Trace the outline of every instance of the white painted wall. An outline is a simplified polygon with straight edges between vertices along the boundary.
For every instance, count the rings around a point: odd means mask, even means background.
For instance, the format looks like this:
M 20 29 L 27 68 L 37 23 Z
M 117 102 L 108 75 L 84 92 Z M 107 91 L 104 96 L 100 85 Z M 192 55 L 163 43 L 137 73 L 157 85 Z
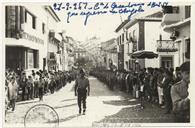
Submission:
M 145 23 L 144 27 L 145 25 L 145 50 L 152 51 L 156 53 L 157 45 L 157 40 L 159 40 L 160 30 L 161 30 L 160 26 L 161 22 L 155 22 L 150 21 L 146 22 L 143 23 Z M 146 69 L 148 67 L 152 67 L 154 68 L 159 67 L 159 56 L 158 58 L 152 59 L 145 59 L 145 65 Z
M 162 40 L 170 40 L 170 33 L 164 32 L 160 26 L 161 23 L 159 22 L 145 22 L 145 49 L 148 50 L 156 52 L 156 48 L 157 48 L 156 44 L 157 44 L 156 40 L 159 40 L 159 34 L 163 35 L 162 36 Z M 173 56 L 173 64 L 174 68 L 175 68 L 180 65 L 181 58 L 181 56 L 179 61 L 179 51 L 175 52 L 158 52 L 159 56 L 157 59 L 146 59 L 145 64 L 146 67 L 160 67 L 161 61 L 161 57 L 169 56 Z M 184 31 L 183 29 L 183 35 L 182 32 L 180 36 L 182 36 L 190 32 L 186 32 L 186 28 Z M 183 51 L 182 47 L 181 49 L 180 47 L 181 52 Z M 175 46 L 178 47 L 178 44 Z
M 185 19 L 185 6 L 179 6 L 179 17 L 181 21 Z
M 40 46 L 39 49 L 39 68 L 42 69 L 43 67 L 43 58 L 47 58 L 48 46 L 48 32 L 49 32 L 47 28 L 48 28 L 48 19 L 46 10 L 41 6 L 35 5 L 37 6 L 26 5 L 25 7 L 32 13 L 36 16 L 36 29 L 28 28 L 27 31 L 31 32 L 31 33 L 41 37 L 44 38 L 44 46 Z M 42 30 L 42 23 L 45 23 L 45 32 L 43 35 Z
M 186 59 L 184 55 L 185 51 L 185 40 L 190 38 L 190 25 L 189 24 L 185 26 L 184 26 L 179 29 L 179 36 L 176 40 L 175 42 L 181 42 L 181 44 L 179 44 L 177 43 L 180 50 L 179 55 L 178 61 L 180 58 L 180 62 L 177 62 L 179 67 L 183 62 L 188 61 L 188 59 Z
M 56 22 L 53 18 L 45 9 L 42 5 L 31 5 L 29 4 L 24 6 L 26 9 L 36 17 L 36 27 L 34 30 L 32 27 L 32 17 L 29 15 L 27 15 L 27 22 L 23 24 L 23 28 L 24 32 L 37 37 L 43 40 L 44 40 L 44 44 L 42 44 L 27 40 L 28 39 L 21 39 L 17 40 L 13 38 L 7 38 L 5 39 L 6 43 L 6 45 L 18 46 L 22 46 L 27 47 L 33 49 L 35 49 L 39 51 L 39 69 L 42 69 L 43 67 L 43 58 L 45 58 L 47 57 L 47 53 L 48 51 L 55 52 L 57 51 L 57 47 L 53 44 L 52 43 L 49 47 L 48 44 L 48 38 L 49 30 L 51 30 L 51 29 L 57 32 L 58 32 L 59 28 L 58 24 Z M 42 23 L 46 24 L 45 25 L 45 32 L 43 35 L 42 30 Z M 32 70 L 30 69 L 29 69 L 27 70 Z
M 44 44 L 42 44 L 27 40 L 28 39 L 21 39 L 14 41 L 16 40 L 12 38 L 12 39 L 7 38 L 7 40 L 6 44 L 8 45 L 14 45 L 14 44 L 30 48 L 35 49 L 39 51 L 39 69 L 42 69 L 43 67 L 43 57 L 44 59 L 47 55 L 47 29 L 44 35 L 42 32 L 42 23 L 47 23 L 47 19 L 46 12 L 42 6 L 37 5 L 33 5 L 33 6 L 29 4 L 30 5 L 25 5 L 25 8 L 35 16 L 36 16 L 36 29 L 33 29 L 32 26 L 32 19 L 29 18 L 32 18 L 27 15 L 27 22 L 23 24 L 24 33 L 25 32 L 26 32 L 31 35 L 35 36 L 43 40 L 44 40 Z M 45 28 L 47 28 L 46 25 Z M 18 44 L 15 43 L 18 42 Z M 13 41 L 13 44 L 12 43 Z
M 176 40 L 175 40 L 177 48 L 178 46 L 178 51 L 174 53 L 172 53 L 170 54 L 174 54 L 174 68 L 179 66 L 184 62 L 189 60 L 184 57 L 185 47 L 185 40 L 190 38 L 190 24 L 189 24 L 187 25 L 186 25 L 182 27 L 178 27 L 177 29 L 179 32 L 179 38 L 178 36 Z M 178 22 L 182 22 L 185 18 L 185 6 L 179 6 L 179 17 L 180 21 Z M 169 38 L 171 34 L 171 33 L 166 34 L 168 33 L 165 34 L 168 35 L 168 39 L 171 39 Z M 162 55 L 166 53 L 160 53 Z M 168 56 L 170 53 L 167 53 Z

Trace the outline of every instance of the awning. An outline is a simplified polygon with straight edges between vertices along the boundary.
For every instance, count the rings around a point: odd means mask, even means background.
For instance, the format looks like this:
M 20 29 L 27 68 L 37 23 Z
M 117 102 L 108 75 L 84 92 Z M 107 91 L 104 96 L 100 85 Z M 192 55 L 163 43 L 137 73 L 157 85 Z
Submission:
M 147 59 L 157 58 L 158 56 L 159 55 L 151 51 L 140 50 L 142 51 L 137 51 L 133 53 L 132 53 L 131 57 L 137 59 L 142 59 L 149 58 Z

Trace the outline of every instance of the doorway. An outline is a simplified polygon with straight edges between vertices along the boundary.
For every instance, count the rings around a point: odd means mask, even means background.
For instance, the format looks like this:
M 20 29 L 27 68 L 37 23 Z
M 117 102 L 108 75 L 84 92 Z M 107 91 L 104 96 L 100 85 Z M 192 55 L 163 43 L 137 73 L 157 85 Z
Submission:
M 164 57 L 161 57 L 161 67 L 166 68 L 173 68 L 173 56 L 168 56 Z

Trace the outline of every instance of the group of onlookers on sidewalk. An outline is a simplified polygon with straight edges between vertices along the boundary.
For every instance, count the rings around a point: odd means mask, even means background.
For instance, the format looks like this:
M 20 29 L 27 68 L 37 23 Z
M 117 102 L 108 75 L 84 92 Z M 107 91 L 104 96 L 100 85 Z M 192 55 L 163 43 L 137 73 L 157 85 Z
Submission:
M 21 70 L 14 71 L 9 69 L 7 69 L 5 75 L 5 110 L 7 113 L 7 110 L 11 108 L 13 112 L 15 108 L 15 102 L 18 101 L 23 101 L 32 99 L 33 100 L 35 98 L 39 98 L 40 101 L 43 100 L 43 95 L 46 94 L 52 94 L 60 89 L 64 86 L 65 86 L 68 81 L 69 83 L 74 80 L 75 80 L 76 76 L 76 71 L 48 71 L 44 71 L 40 70 L 35 72 L 33 69 L 31 74 L 27 76 L 26 72 Z
M 132 71 L 134 70 L 126 71 L 117 71 L 103 70 L 99 68 L 97 68 L 93 69 L 90 73 L 108 86 L 111 90 L 118 89 L 122 91 L 124 91 L 131 94 L 136 98 L 140 98 L 141 100 L 141 104 L 144 108 L 144 100 L 146 100 L 154 104 L 158 104 L 158 106 L 165 109 L 165 114 L 169 114 L 172 113 L 175 115 L 177 123 L 178 122 L 189 122 L 190 112 L 190 104 L 188 96 L 188 90 L 190 70 L 190 62 L 186 62 L 181 65 L 181 66 L 176 68 L 175 70 L 172 68 L 167 69 L 165 68 L 147 68 L 142 69 L 139 71 Z

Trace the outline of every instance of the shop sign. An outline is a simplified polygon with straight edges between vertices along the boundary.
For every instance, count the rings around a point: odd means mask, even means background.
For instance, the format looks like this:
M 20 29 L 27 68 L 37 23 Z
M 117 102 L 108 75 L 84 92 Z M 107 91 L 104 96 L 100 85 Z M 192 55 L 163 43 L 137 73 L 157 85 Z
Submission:
M 27 39 L 27 40 L 35 42 L 40 44 L 44 44 L 44 40 L 41 39 L 33 35 L 26 33 L 27 32 L 22 32 L 22 37 L 23 39 Z

